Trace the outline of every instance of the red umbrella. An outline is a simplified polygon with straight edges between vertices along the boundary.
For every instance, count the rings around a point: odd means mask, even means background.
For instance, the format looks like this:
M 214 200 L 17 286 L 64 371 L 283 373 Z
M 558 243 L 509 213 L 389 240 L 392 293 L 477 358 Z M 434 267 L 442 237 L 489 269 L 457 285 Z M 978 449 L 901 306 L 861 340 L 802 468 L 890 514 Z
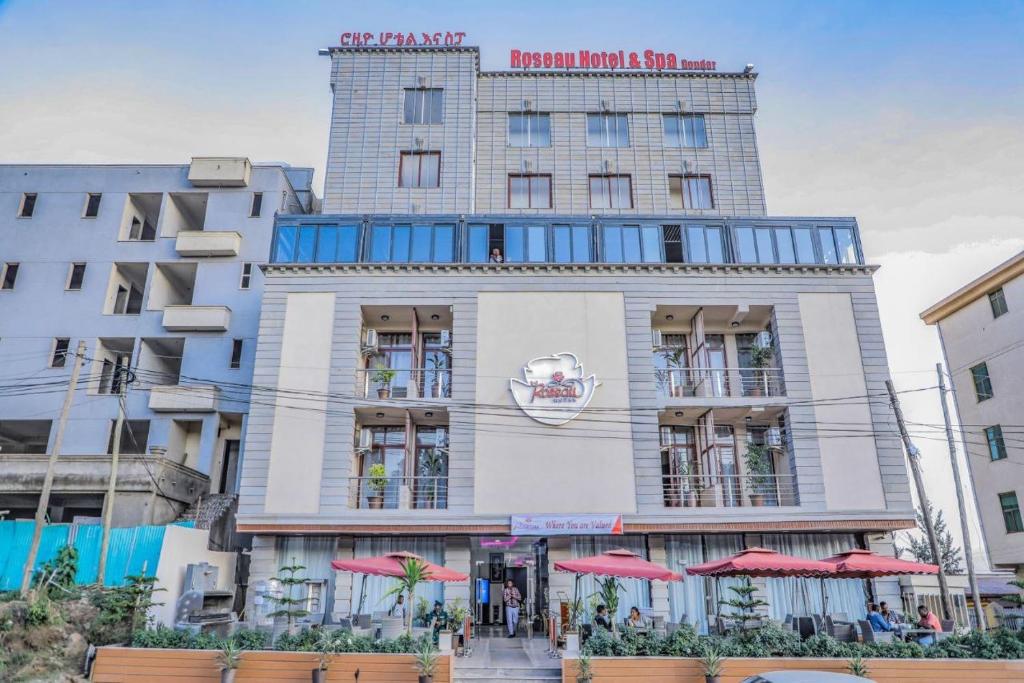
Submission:
M 744 576 L 753 577 L 786 577 L 825 578 L 832 577 L 834 570 L 833 565 L 820 561 L 785 555 L 765 548 L 753 547 L 726 558 L 707 562 L 687 568 L 685 573 L 698 576 L 727 577 Z
M 382 556 L 347 560 L 333 560 L 330 565 L 336 570 L 362 574 L 397 578 L 405 575 L 404 565 L 411 559 L 415 559 L 424 566 L 424 581 L 456 582 L 468 580 L 468 575 L 431 563 L 416 555 L 408 552 L 392 552 Z
M 634 553 L 625 549 L 613 549 L 595 556 L 566 561 L 556 562 L 554 567 L 557 571 L 604 576 L 670 581 L 682 580 L 682 576 L 654 563 L 645 560 Z
M 907 561 L 895 558 L 882 556 L 867 550 L 853 549 L 822 560 L 833 567 L 833 578 L 867 579 L 882 576 L 921 574 L 937 574 L 939 569 L 938 565 Z

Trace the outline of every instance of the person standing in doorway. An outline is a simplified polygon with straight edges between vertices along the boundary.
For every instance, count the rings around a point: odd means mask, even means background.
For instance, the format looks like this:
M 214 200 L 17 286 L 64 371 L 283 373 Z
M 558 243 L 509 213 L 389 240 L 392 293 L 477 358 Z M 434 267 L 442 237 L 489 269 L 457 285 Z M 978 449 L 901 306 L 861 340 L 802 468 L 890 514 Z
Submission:
M 506 620 L 509 638 L 515 638 L 518 628 L 520 604 L 522 599 L 520 592 L 511 579 L 507 579 L 503 594 L 503 601 L 506 612 Z

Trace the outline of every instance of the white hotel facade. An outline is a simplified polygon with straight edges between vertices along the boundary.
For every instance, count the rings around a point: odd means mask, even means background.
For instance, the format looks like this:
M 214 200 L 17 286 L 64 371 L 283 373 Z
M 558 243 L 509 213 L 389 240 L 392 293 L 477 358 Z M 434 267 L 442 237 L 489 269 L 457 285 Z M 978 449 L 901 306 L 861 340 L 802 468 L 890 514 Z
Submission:
M 266 397 L 250 406 L 238 515 L 238 530 L 255 534 L 249 581 L 250 616 L 264 620 L 277 569 L 295 558 L 313 580 L 311 609 L 339 615 L 383 610 L 381 584 L 330 571 L 329 560 L 403 549 L 472 575 L 469 583 L 445 586 L 444 599 L 464 598 L 484 623 L 494 620 L 500 590 L 485 598 L 479 587 L 512 577 L 528 597 L 530 614 L 559 613 L 559 600 L 572 592 L 572 577 L 554 572 L 554 561 L 622 546 L 676 570 L 756 545 L 819 558 L 856 546 L 893 553 L 892 532 L 915 524 L 907 472 L 883 386 L 888 372 L 870 264 L 865 263 L 855 218 L 768 216 L 755 131 L 755 72 L 481 71 L 474 47 L 340 47 L 330 49 L 333 107 L 323 215 L 278 216 L 265 283 L 253 382 Z M 717 599 L 701 578 L 672 585 L 629 582 L 622 603 L 704 627 Z M 770 615 L 782 619 L 802 592 L 792 581 L 762 581 Z M 833 609 L 860 614 L 865 600 L 862 582 L 833 582 L 830 589 Z M 523 531 L 524 515 L 541 525 L 622 523 L 620 534 Z M 876 598 L 899 604 L 899 583 L 880 579 L 872 587 Z

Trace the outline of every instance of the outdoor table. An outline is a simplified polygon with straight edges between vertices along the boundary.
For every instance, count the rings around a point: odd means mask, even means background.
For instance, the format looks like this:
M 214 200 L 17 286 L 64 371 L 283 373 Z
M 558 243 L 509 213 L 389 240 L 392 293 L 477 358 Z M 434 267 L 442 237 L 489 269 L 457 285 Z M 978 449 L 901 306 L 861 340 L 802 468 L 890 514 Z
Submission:
M 929 636 L 934 636 L 936 632 L 932 629 L 918 628 L 908 629 L 900 632 L 905 641 L 911 639 L 918 640 L 922 637 Z

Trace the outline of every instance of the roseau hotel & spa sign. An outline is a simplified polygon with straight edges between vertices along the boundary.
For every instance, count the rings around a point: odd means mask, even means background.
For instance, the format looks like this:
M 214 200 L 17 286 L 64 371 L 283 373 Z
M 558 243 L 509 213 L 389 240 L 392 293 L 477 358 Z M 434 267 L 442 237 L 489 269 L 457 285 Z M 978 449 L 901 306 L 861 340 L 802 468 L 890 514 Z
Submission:
M 717 67 L 715 60 L 701 59 L 690 59 L 674 52 L 662 52 L 649 49 L 637 52 L 620 50 L 604 51 L 581 50 L 575 51 L 531 51 L 512 49 L 510 53 L 510 68 L 517 69 L 562 70 L 621 70 L 644 71 L 714 71 Z
M 579 415 L 590 402 L 599 383 L 594 375 L 585 376 L 583 367 L 574 353 L 563 352 L 549 356 L 540 357 L 528 362 L 522 369 L 523 379 L 510 378 L 510 389 L 516 403 L 525 414 L 540 423 L 554 426 L 563 425 Z

